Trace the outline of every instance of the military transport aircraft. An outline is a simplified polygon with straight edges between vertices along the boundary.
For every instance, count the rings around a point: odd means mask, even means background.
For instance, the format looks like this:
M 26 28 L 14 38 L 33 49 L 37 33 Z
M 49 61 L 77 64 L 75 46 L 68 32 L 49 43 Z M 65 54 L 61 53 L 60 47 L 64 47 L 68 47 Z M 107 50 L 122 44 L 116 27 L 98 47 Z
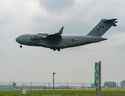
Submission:
M 94 43 L 106 40 L 108 39 L 102 37 L 105 32 L 113 26 L 117 26 L 116 23 L 118 22 L 116 18 L 112 18 L 114 19 L 102 19 L 87 35 L 83 36 L 64 36 L 62 35 L 64 27 L 63 25 L 62 28 L 59 30 L 60 31 L 54 34 L 48 34 L 44 33 L 46 34 L 41 33 L 35 34 L 25 34 L 20 36 L 16 38 L 16 43 L 17 41 L 20 45 L 20 48 L 22 48 L 22 45 L 37 46 L 39 46 L 49 48 L 54 50 L 55 52 L 56 50 L 60 51 L 60 49 L 68 48 L 70 47 L 74 47 L 87 44 Z

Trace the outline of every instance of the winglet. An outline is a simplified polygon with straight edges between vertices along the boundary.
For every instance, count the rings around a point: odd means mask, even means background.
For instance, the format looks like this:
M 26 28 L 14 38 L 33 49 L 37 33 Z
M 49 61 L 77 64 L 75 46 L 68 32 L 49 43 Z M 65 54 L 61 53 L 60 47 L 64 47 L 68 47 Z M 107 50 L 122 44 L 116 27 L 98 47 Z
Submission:
M 59 31 L 59 34 L 62 34 L 63 32 L 64 27 L 63 25 Z
M 51 39 L 56 40 L 61 38 L 61 34 L 63 33 L 64 26 L 62 26 L 58 33 L 52 34 L 47 36 L 48 39 Z

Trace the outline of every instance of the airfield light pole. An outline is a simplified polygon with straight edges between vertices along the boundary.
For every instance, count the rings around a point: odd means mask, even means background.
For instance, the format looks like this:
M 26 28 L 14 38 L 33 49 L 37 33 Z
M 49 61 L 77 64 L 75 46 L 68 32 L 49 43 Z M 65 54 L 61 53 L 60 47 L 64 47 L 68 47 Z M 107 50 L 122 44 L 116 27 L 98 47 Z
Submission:
M 55 77 L 56 73 L 54 72 L 52 73 L 53 77 L 53 89 L 55 89 Z
M 95 64 L 95 82 L 96 92 L 96 96 L 101 96 L 101 61 L 97 62 Z

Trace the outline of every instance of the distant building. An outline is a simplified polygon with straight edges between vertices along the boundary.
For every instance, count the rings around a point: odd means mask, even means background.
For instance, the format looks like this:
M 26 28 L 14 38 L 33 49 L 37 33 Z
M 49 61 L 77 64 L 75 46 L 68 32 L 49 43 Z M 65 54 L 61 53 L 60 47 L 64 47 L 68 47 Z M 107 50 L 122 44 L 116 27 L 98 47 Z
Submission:
M 104 88 L 116 88 L 117 87 L 117 83 L 113 81 L 106 81 L 104 84 Z
M 16 89 L 9 85 L 0 85 L 0 92 L 2 90 L 6 91 L 4 90 L 14 90 Z
M 16 82 L 12 82 L 12 87 L 15 88 L 16 88 Z
M 95 84 L 93 82 L 91 85 L 91 88 L 96 88 Z
M 121 88 L 125 88 L 125 80 L 124 80 L 120 82 L 120 86 Z

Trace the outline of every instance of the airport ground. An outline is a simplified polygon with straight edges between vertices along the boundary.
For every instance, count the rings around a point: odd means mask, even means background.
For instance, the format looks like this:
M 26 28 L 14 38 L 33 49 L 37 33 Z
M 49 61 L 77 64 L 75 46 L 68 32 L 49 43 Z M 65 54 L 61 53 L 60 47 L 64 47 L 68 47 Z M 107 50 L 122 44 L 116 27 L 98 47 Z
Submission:
M 0 91 L 0 96 L 96 96 L 95 93 L 95 89 L 53 89 L 55 90 L 50 89 L 48 90 L 32 90 L 32 91 L 30 90 L 28 91 L 24 94 L 22 94 L 22 92 L 18 90 L 16 91 L 12 90 L 14 91 Z M 118 88 L 116 89 L 111 89 L 107 88 L 109 89 L 102 89 L 102 96 L 125 96 L 125 89 Z

